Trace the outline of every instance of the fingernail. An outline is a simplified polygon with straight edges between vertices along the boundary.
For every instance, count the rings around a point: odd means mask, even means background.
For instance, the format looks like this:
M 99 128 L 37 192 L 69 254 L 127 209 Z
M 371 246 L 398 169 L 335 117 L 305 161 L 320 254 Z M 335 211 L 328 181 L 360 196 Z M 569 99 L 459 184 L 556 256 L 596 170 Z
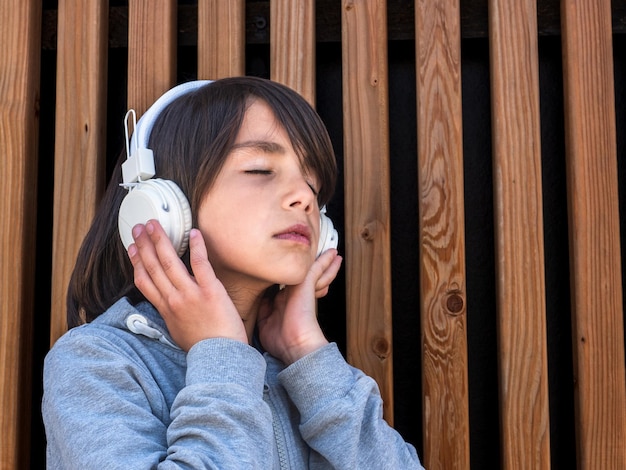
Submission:
M 135 244 L 131 244 L 128 249 L 128 254 L 130 258 L 134 257 L 137 253 L 137 248 Z
M 149 234 L 151 235 L 154 231 L 154 226 L 151 220 L 146 223 L 146 229 L 148 233 Z
M 142 229 L 142 225 L 140 224 L 136 225 L 132 228 L 132 234 L 135 239 L 141 234 Z

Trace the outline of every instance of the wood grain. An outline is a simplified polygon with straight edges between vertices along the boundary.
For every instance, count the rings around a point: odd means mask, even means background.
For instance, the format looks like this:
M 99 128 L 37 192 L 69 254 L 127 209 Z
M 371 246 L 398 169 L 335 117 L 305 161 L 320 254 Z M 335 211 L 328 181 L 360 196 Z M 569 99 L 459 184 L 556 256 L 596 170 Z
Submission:
M 215 79 L 233 76 L 245 75 L 245 0 L 198 0 L 198 79 Z
M 35 0 L 14 1 L 0 0 L 0 95 L 0 171 L 3 181 L 0 200 L 1 284 L 0 307 L 0 401 L 2 408 L 0 415 L 0 469 L 29 468 L 30 442 L 32 339 L 34 296 L 36 206 L 39 106 L 41 3 Z
M 275 0 L 270 3 L 270 36 L 271 79 L 289 86 L 301 94 L 314 107 L 316 99 L 315 86 L 315 0 Z
M 565 0 L 562 4 L 562 16 L 565 104 L 567 177 L 570 230 L 570 258 L 575 376 L 577 455 L 579 469 L 612 468 L 626 468 L 626 389 L 622 285 L 618 196 L 618 180 L 610 0 L 576 2 Z
M 107 26 L 107 2 L 94 2 L 86 3 L 79 0 L 61 0 L 59 4 L 59 25 L 57 67 L 55 150 L 55 167 L 53 237 L 53 262 L 50 339 L 52 344 L 67 330 L 66 303 L 67 288 L 80 245 L 91 223 L 105 184 L 106 106 Z
M 384 402 L 384 414 L 389 424 L 393 423 L 391 291 L 389 186 L 389 151 L 386 4 L 384 0 L 344 0 L 342 17 L 344 153 L 346 281 L 347 325 L 347 348 L 348 360 L 374 378 L 380 387 Z
M 467 335 L 466 320 L 467 310 L 465 268 L 464 213 L 460 27 L 459 2 L 446 0 L 416 1 L 416 31 L 418 182 L 420 221 L 420 263 L 424 426 L 424 466 L 430 469 L 469 469 L 469 435 Z
M 550 465 L 548 382 L 547 372 L 545 288 L 541 167 L 537 19 L 536 2 L 532 0 L 490 0 L 489 7 L 493 150 L 497 296 L 501 434 L 502 438 L 502 468 L 547 469 Z
M 176 83 L 176 32 L 177 6 L 175 0 L 129 0 L 129 27 L 128 74 L 128 108 L 134 108 L 139 117 L 161 95 Z

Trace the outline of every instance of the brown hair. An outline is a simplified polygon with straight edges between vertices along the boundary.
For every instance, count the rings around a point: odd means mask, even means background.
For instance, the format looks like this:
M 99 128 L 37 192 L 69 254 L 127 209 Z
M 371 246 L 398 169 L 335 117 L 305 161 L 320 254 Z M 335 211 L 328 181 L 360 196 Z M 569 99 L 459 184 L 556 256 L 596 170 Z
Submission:
M 335 157 L 326 128 L 313 108 L 297 92 L 275 82 L 255 77 L 236 77 L 218 80 L 179 97 L 164 109 L 157 118 L 149 138 L 149 147 L 153 150 L 157 177 L 174 181 L 188 197 L 193 215 L 215 180 L 232 148 L 247 109 L 251 102 L 257 99 L 264 101 L 272 110 L 277 120 L 285 129 L 295 150 L 305 167 L 314 173 L 320 183 L 318 190 L 318 201 L 321 207 L 329 201 L 334 190 L 337 170 Z M 134 303 L 144 299 L 133 283 L 133 269 L 118 233 L 118 214 L 120 205 L 127 191 L 121 187 L 121 164 L 127 156 L 122 152 L 91 227 L 82 243 L 69 285 L 67 300 L 67 320 L 70 328 L 93 320 L 119 299 L 126 296 Z

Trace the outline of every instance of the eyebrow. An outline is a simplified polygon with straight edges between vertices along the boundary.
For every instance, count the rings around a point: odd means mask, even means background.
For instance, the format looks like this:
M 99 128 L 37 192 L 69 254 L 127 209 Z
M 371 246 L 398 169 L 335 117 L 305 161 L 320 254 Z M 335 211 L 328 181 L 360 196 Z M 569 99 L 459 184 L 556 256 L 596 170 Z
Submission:
M 233 144 L 232 150 L 247 149 L 256 149 L 261 151 L 265 153 L 274 154 L 282 154 L 286 153 L 285 147 L 275 142 L 270 141 L 258 140 L 251 140 Z
M 263 140 L 250 140 L 234 144 L 231 151 L 236 151 L 242 149 L 256 149 L 268 154 L 284 155 L 288 150 L 282 145 L 276 142 Z M 307 173 L 311 171 L 312 167 L 308 166 L 303 159 L 300 159 L 301 168 Z

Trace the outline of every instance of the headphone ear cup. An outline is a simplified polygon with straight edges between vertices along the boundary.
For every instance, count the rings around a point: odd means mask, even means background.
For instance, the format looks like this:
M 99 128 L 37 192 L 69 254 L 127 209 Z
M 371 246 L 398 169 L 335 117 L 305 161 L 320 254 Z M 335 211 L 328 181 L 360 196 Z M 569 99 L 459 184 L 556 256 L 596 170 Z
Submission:
M 318 248 L 317 252 L 316 257 L 319 257 L 322 253 L 331 248 L 336 249 L 338 245 L 338 233 L 333 224 L 331 219 L 322 212 L 320 214 L 320 235 L 318 244 Z
M 183 255 L 188 247 L 189 235 L 192 225 L 190 205 L 181 189 L 172 181 L 160 179 L 151 179 L 140 183 L 127 194 L 120 207 L 118 219 L 118 226 L 121 239 L 126 249 L 134 242 L 132 235 L 132 228 L 138 224 L 143 224 L 152 219 L 158 220 L 171 241 L 179 256 Z

